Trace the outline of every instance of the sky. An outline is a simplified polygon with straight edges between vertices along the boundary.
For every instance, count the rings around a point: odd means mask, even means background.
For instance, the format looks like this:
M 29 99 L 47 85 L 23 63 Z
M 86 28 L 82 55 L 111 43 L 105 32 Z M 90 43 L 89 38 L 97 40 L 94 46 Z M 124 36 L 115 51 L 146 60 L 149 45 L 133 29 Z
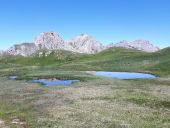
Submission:
M 145 39 L 151 41 L 153 44 L 162 48 L 170 46 L 170 0 L 0 0 L 0 49 L 6 49 L 15 44 L 26 42 L 32 42 L 39 33 L 43 32 L 54 31 L 60 34 L 61 37 L 66 40 L 70 40 L 74 37 L 83 33 L 86 33 L 92 36 L 105 45 L 106 45 L 112 42 L 117 42 L 123 40 L 127 40 L 132 41 L 138 39 Z

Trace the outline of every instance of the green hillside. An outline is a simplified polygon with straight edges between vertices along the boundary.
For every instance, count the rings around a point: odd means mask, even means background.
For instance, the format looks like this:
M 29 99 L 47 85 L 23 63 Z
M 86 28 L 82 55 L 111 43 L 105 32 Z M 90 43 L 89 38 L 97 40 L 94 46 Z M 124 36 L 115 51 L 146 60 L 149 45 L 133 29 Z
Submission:
M 96 70 L 115 71 L 129 71 L 148 72 L 152 72 L 158 74 L 169 74 L 170 72 L 170 66 L 169 68 L 170 60 L 170 48 L 164 49 L 158 52 L 152 53 L 148 53 L 130 49 L 116 48 L 111 48 L 113 49 L 108 49 L 102 52 L 98 53 L 94 55 L 87 55 L 81 56 L 75 60 L 72 61 L 72 63 L 65 64 L 59 67 L 60 68 L 66 69 L 83 70 Z
M 82 54 L 79 54 L 67 51 L 62 50 L 54 51 L 50 52 L 46 50 L 41 50 L 36 53 L 28 57 L 19 56 L 5 55 L 2 57 L 1 56 L 0 63 L 1 65 L 12 66 L 46 66 L 54 64 L 59 65 L 57 64 L 62 64 L 66 62 L 72 61 L 73 60 L 77 57 L 81 55 Z
M 136 50 L 120 48 L 112 48 L 103 51 L 99 53 L 91 55 L 74 53 L 67 51 L 61 51 L 63 50 L 55 51 L 49 53 L 49 51 L 40 51 L 33 55 L 29 57 L 15 56 L 5 56 L 1 58 L 0 63 L 1 67 L 5 66 L 10 67 L 15 67 L 20 66 L 18 67 L 27 66 L 35 66 L 53 68 L 60 70 L 73 70 L 80 71 L 95 70 L 116 71 L 129 71 L 146 72 L 150 72 L 155 73 L 161 75 L 165 75 L 170 73 L 170 66 L 169 68 L 170 60 L 170 48 L 167 48 L 154 53 L 148 53 Z

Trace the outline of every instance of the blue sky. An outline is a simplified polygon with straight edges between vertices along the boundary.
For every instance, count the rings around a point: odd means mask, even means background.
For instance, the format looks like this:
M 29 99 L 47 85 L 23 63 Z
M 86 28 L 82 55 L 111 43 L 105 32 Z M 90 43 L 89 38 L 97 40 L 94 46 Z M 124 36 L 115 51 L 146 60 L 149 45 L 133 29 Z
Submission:
M 153 44 L 158 46 L 162 48 L 170 45 L 170 0 L 0 0 L 0 49 L 6 49 L 12 45 L 17 43 L 26 42 L 31 42 L 40 32 L 54 31 L 58 32 L 66 41 L 80 34 L 85 33 L 90 34 L 105 45 L 111 42 L 116 42 L 122 40 L 128 40 L 145 39 L 150 40 Z

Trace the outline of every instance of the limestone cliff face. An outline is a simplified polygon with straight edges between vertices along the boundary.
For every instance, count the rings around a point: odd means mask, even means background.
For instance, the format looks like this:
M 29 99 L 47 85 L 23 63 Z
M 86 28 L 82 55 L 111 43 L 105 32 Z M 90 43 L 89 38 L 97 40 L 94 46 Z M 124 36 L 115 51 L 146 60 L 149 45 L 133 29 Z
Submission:
M 155 52 L 159 50 L 160 49 L 149 42 L 150 41 L 144 40 L 136 40 L 132 42 L 125 41 L 121 41 L 117 43 L 113 44 L 115 43 L 113 43 L 107 46 L 107 48 L 114 47 L 121 47 L 126 48 L 135 49 L 147 52 Z
M 102 51 L 104 48 L 101 43 L 97 41 L 92 37 L 86 34 L 81 34 L 81 35 L 76 37 L 69 42 L 68 43 L 69 47 L 71 48 L 70 50 L 75 52 L 84 53 L 92 54 Z
M 38 49 L 34 43 L 23 43 L 21 44 L 15 45 L 8 49 L 7 52 L 8 53 L 12 55 L 15 55 L 28 56 L 36 52 Z
M 64 49 L 65 47 L 65 41 L 59 36 L 60 35 L 54 32 L 44 32 L 42 33 L 36 38 L 34 42 L 35 44 L 38 48 L 39 49 L 46 49 L 51 50 Z
M 80 53 L 84 53 L 91 54 L 99 52 L 104 49 L 101 43 L 97 41 L 93 38 L 92 37 L 87 35 L 88 34 L 83 34 L 79 36 L 78 36 L 72 40 L 67 42 L 62 39 L 57 33 L 53 32 L 44 32 L 37 36 L 33 43 L 27 43 L 19 44 L 12 46 L 9 50 L 8 48 L 7 53 L 14 55 L 17 55 L 28 56 L 38 51 L 38 50 L 45 49 L 50 51 L 55 50 L 66 50 L 75 52 Z
M 113 47 L 119 47 L 135 49 L 140 50 L 147 52 L 154 52 L 159 50 L 159 48 L 152 45 L 149 41 L 145 40 L 137 40 L 132 42 L 124 41 L 119 42 L 115 44 L 113 43 L 105 47 L 98 41 L 91 36 L 90 36 L 86 34 L 81 34 L 81 35 L 74 38 L 70 41 L 67 42 L 62 39 L 57 33 L 53 32 L 44 32 L 37 36 L 36 39 L 32 42 L 34 43 L 24 43 L 15 45 L 10 48 L 5 52 L 12 55 L 17 55 L 28 56 L 38 51 L 38 50 L 45 49 L 50 51 L 57 50 L 65 50 L 80 53 L 93 54 L 101 51 L 108 48 Z
M 139 50 L 145 51 L 148 52 L 155 52 L 159 50 L 160 49 L 149 42 L 150 41 L 144 40 L 134 40 L 136 41 L 132 42 L 132 46 L 138 49 Z

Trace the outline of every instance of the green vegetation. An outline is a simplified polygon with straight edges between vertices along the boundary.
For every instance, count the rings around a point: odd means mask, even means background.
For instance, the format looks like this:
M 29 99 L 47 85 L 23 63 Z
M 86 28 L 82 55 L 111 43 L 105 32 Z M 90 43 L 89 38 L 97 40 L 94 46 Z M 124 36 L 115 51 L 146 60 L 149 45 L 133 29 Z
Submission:
M 70 70 L 85 71 L 89 70 L 94 71 L 92 70 L 119 71 L 130 71 L 145 72 L 149 72 L 160 75 L 165 75 L 170 74 L 169 63 L 170 65 L 170 48 L 164 49 L 160 51 L 153 53 L 148 53 L 130 49 L 116 48 L 111 48 L 113 49 L 108 49 L 104 51 L 93 55 L 89 55 L 74 53 L 66 51 L 53 51 L 52 53 L 48 53 L 48 51 L 40 51 L 37 53 L 29 57 L 15 56 L 4 56 L 0 61 L 1 68 L 4 67 L 19 67 L 32 66 L 36 66 L 44 68 L 48 68 L 62 70 Z
M 43 53 L 41 54 L 37 53 L 29 57 L 13 56 L 3 56 L 0 60 L 0 72 L 1 76 L 14 75 L 18 76 L 17 80 L 13 80 L 1 77 L 0 78 L 0 127 L 5 125 L 10 128 L 102 128 L 170 128 L 170 70 L 169 66 L 170 62 L 170 49 L 168 48 L 155 53 L 148 53 L 127 49 L 115 48 L 113 49 L 109 49 L 94 55 L 76 54 L 65 51 L 55 51 L 51 53 L 47 51 L 38 51 Z M 160 77 L 153 80 L 122 80 L 97 77 L 85 71 L 97 71 L 95 70 L 116 71 L 129 71 L 148 72 L 160 75 Z M 38 78 L 76 79 L 80 79 L 82 81 L 69 86 L 55 86 L 49 87 L 41 86 L 38 84 L 28 83 L 27 80 Z
M 23 128 L 26 127 L 31 128 L 35 128 L 39 127 L 43 128 L 49 127 L 53 128 L 55 127 L 70 128 L 103 127 L 107 128 L 111 127 L 122 128 L 122 127 L 129 128 L 156 128 L 163 127 L 168 128 L 170 125 L 170 117 L 169 113 L 170 107 L 170 89 L 169 84 L 166 84 L 167 81 L 170 82 L 170 79 L 165 79 L 160 78 L 155 80 L 120 80 L 104 78 L 97 79 L 84 82 L 76 83 L 74 85 L 65 87 L 61 86 L 46 87 L 40 86 L 36 84 L 29 84 L 25 81 L 11 80 L 3 78 L 0 78 L 1 83 L 0 84 L 1 89 L 0 92 L 1 100 L 0 115 L 0 119 L 5 121 L 6 126 Z M 16 124 L 12 124 L 13 118 L 17 118 L 21 120 Z M 154 82 L 158 83 L 160 84 L 154 84 Z

